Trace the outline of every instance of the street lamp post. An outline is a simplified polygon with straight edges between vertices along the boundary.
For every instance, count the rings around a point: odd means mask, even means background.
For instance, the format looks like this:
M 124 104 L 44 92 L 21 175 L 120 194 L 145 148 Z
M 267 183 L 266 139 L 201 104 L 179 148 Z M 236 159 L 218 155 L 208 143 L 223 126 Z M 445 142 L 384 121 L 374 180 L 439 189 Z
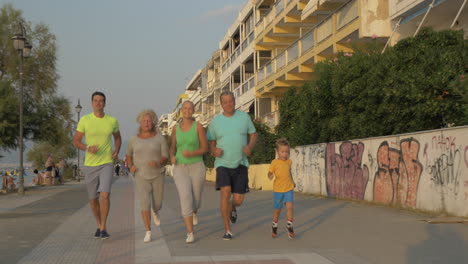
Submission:
M 77 148 L 77 174 L 76 179 L 79 183 L 80 179 L 80 150 L 81 149 Z M 78 119 L 77 123 L 79 123 L 80 119 L 80 113 L 83 107 L 80 104 L 80 99 L 78 99 L 78 103 L 75 107 L 75 109 L 78 115 Z
M 19 169 L 18 190 L 18 194 L 24 195 L 24 178 L 23 155 L 24 150 L 23 137 L 23 96 L 24 92 L 23 89 L 23 66 L 24 58 L 29 57 L 32 46 L 27 40 L 25 26 L 21 23 L 19 23 L 20 29 L 20 33 L 19 33 L 12 37 L 14 47 L 18 52 L 20 56 L 20 66 L 19 73 L 20 77 L 19 92 L 19 118 L 20 116 L 19 125 L 19 158 L 20 160 Z

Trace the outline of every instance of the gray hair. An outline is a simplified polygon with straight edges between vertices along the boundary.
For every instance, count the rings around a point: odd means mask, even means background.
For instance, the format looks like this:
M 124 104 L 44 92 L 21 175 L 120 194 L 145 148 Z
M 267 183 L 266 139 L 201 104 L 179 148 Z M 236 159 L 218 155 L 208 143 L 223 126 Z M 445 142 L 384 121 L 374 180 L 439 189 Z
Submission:
M 222 97 L 225 96 L 232 96 L 232 98 L 235 102 L 235 97 L 233 93 L 230 91 L 225 91 L 221 93 L 219 99 L 220 97 L 220 102 L 222 101 Z
M 158 122 L 158 117 L 156 113 L 153 110 L 149 109 L 145 109 L 139 113 L 136 119 L 137 122 L 140 123 L 142 119 L 145 115 L 149 115 L 151 118 L 153 122 L 153 126 L 151 129 L 152 132 L 156 132 L 156 126 Z M 141 127 L 139 127 L 138 130 L 139 133 L 141 133 Z

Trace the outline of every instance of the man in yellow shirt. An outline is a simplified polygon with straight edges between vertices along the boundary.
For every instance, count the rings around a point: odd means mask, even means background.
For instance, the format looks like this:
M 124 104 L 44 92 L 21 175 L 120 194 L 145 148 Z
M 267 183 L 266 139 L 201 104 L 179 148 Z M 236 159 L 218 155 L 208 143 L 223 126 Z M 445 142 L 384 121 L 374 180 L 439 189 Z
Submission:
M 85 181 L 87 188 L 91 209 L 96 219 L 98 227 L 94 235 L 95 238 L 108 239 L 109 235 L 106 229 L 106 224 L 110 206 L 110 195 L 113 173 L 113 160 L 117 159 L 121 144 L 121 136 L 117 119 L 104 113 L 106 98 L 102 92 L 94 92 L 92 95 L 92 103 L 93 113 L 84 116 L 80 119 L 73 141 L 74 145 L 81 150 L 86 151 L 84 165 Z M 114 139 L 114 150 L 112 150 L 112 136 Z M 85 144 L 81 141 L 85 135 Z

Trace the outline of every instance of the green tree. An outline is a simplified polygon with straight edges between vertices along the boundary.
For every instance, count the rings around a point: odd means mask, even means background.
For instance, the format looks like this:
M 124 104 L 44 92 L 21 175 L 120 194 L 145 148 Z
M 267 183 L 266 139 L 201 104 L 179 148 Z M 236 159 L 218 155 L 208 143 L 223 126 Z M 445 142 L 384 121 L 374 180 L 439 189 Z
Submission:
M 249 164 L 261 164 L 270 163 L 275 157 L 275 142 L 277 138 L 276 134 L 271 133 L 269 127 L 264 124 L 260 122 L 255 121 L 254 123 L 258 136 L 256 144 L 249 159 Z
M 19 31 L 18 25 L 21 21 L 25 26 L 28 40 L 33 46 L 31 57 L 24 60 L 23 74 L 24 100 L 24 138 L 39 142 L 48 142 L 54 145 L 67 141 L 63 138 L 69 137 L 69 132 L 72 124 L 69 103 L 65 98 L 56 94 L 58 75 L 56 69 L 56 41 L 55 37 L 44 24 L 34 25 L 23 18 L 20 10 L 15 10 L 11 4 L 5 4 L 0 9 L 0 88 L 2 96 L 0 100 L 0 116 L 2 121 L 0 125 L 0 149 L 8 150 L 18 147 L 18 139 L 17 135 L 19 128 L 19 119 L 17 115 L 19 106 L 15 93 L 19 84 L 19 71 L 20 57 L 12 44 L 11 37 Z
M 18 107 L 18 98 L 12 86 L 6 82 L 0 81 L 0 92 L 1 96 L 0 97 L 0 147 L 6 148 L 14 148 L 15 144 L 18 134 L 18 126 L 17 126 L 19 119 L 17 105 Z

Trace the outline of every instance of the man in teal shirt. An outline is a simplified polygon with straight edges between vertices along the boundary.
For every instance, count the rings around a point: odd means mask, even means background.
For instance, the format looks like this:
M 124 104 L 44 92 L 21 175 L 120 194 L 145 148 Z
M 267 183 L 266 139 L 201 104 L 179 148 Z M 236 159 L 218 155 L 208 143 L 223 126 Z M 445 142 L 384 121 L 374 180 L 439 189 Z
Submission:
M 84 116 L 80 119 L 73 141 L 74 145 L 81 150 L 86 151 L 84 165 L 85 181 L 92 211 L 96 219 L 98 227 L 94 235 L 95 238 L 108 239 L 109 235 L 106 228 L 106 224 L 110 206 L 110 192 L 114 170 L 113 167 L 113 160 L 117 159 L 121 144 L 121 138 L 118 121 L 115 118 L 104 113 L 106 98 L 102 92 L 94 92 L 92 95 L 92 103 L 93 113 Z M 112 150 L 112 136 L 114 139 L 114 150 Z M 85 136 L 85 144 L 81 142 Z
M 216 157 L 215 161 L 216 175 L 216 189 L 221 191 L 221 211 L 225 232 L 223 236 L 224 241 L 232 239 L 232 235 L 230 227 L 230 222 L 235 223 L 237 219 L 237 214 L 236 207 L 239 207 L 243 202 L 245 193 L 249 191 L 248 182 L 248 167 L 249 165 L 247 157 L 251 155 L 251 151 L 255 145 L 257 138 L 256 130 L 250 117 L 244 112 L 235 109 L 235 98 L 232 92 L 226 91 L 221 94 L 220 99 L 223 112 L 212 119 L 208 131 L 207 138 L 210 142 L 210 149 L 212 156 Z

